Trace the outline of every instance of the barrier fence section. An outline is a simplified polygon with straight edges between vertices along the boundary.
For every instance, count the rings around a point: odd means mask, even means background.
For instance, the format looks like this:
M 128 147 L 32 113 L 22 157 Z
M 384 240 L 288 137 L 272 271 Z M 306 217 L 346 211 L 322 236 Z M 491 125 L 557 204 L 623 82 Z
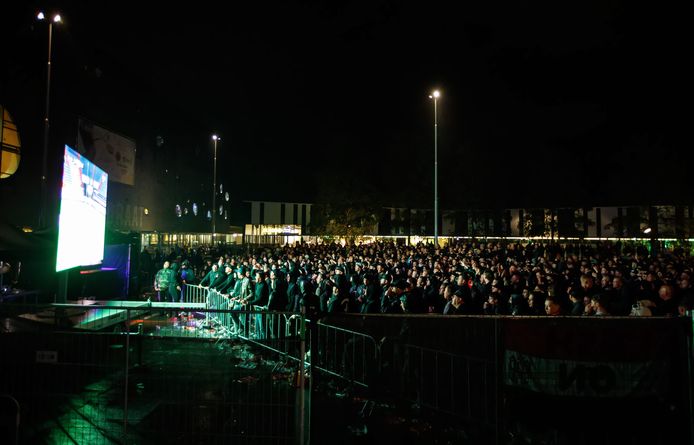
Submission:
M 362 333 L 322 323 L 315 323 L 310 335 L 315 335 L 317 338 L 310 351 L 313 367 L 319 371 L 345 379 L 354 384 L 364 387 L 368 387 L 373 375 L 378 371 L 380 358 L 380 346 L 372 336 Z
M 22 417 L 17 432 L 19 443 L 235 443 L 302 444 L 308 441 L 307 424 L 310 400 L 304 378 L 304 363 L 283 359 L 291 354 L 298 357 L 302 347 L 301 327 L 304 321 L 300 314 L 271 314 L 259 312 L 232 313 L 228 310 L 190 308 L 159 305 L 144 308 L 63 305 L 56 307 L 14 308 L 10 318 L 20 321 L 42 319 L 48 322 L 29 329 L 0 332 L 0 349 L 3 359 L 0 369 L 0 395 L 9 395 L 18 402 Z M 91 311 L 103 311 L 100 316 L 113 321 L 107 332 L 77 331 L 75 322 Z M 223 320 L 233 320 L 232 314 L 248 322 L 238 335 L 230 335 L 228 329 L 219 329 Z M 285 355 L 250 346 L 241 335 L 247 336 Z M 170 316 L 182 310 L 182 316 Z M 0 443 L 10 443 L 2 436 Z
M 207 302 L 207 296 L 209 289 L 198 285 L 184 284 L 182 295 L 182 303 L 196 303 L 198 304 Z
M 659 318 L 435 316 L 343 316 L 327 316 L 318 323 L 320 357 L 315 357 L 317 369 L 367 388 L 369 397 L 407 400 L 430 411 L 473 427 L 494 444 L 514 436 L 518 440 L 558 443 L 692 443 L 694 426 L 691 414 L 692 319 Z M 646 432 L 628 427 L 635 419 L 642 418 L 644 412 L 649 412 L 649 420 L 659 426 Z M 591 426 L 577 436 L 575 419 L 581 418 L 591 411 Z
M 281 346 L 287 338 L 298 338 L 300 332 L 302 315 L 298 313 L 274 311 L 268 311 L 265 307 L 257 306 L 240 305 L 232 298 L 213 289 L 208 289 L 207 294 L 207 321 L 213 327 L 222 333 L 267 346 L 277 343 L 277 346 Z M 280 348 L 275 352 L 286 353 L 286 348 Z

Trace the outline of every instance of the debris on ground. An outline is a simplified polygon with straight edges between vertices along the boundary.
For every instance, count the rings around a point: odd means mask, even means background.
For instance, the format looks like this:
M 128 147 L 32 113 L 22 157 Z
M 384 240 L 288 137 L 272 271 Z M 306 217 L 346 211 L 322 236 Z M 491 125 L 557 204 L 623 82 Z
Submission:
M 240 383 L 245 383 L 250 384 L 255 383 L 260 380 L 259 379 L 258 377 L 249 375 L 235 380 L 235 382 Z

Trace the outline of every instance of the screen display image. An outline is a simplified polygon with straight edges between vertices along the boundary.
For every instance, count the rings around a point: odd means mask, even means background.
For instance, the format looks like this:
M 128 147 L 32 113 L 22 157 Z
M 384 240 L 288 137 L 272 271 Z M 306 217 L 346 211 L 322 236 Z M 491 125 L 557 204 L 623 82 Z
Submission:
M 98 264 L 103 262 L 108 178 L 108 174 L 66 144 L 65 149 L 62 183 L 56 267 L 57 272 L 79 266 L 86 266 Z

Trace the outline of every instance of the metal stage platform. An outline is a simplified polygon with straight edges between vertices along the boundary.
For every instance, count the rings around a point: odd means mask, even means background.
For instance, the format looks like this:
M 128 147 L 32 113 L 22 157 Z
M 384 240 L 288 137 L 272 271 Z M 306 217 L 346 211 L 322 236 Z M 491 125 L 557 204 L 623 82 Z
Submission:
M 204 310 L 206 307 L 205 303 L 187 303 L 132 301 L 114 301 L 80 300 L 74 303 L 64 304 L 53 304 L 34 313 L 21 314 L 19 318 L 33 322 L 52 325 L 59 324 L 66 325 L 75 329 L 90 331 L 99 331 L 124 322 L 128 319 L 133 319 L 147 315 L 154 311 L 175 311 L 182 308 Z

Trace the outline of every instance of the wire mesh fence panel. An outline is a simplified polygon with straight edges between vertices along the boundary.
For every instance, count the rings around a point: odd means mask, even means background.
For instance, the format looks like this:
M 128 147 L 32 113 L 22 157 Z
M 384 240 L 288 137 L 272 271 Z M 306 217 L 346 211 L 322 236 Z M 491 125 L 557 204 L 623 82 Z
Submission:
M 32 332 L 0 334 L 0 349 L 3 359 L 0 368 L 0 392 L 17 400 L 22 414 L 19 430 L 20 443 L 242 443 L 295 444 L 305 437 L 304 410 L 310 409 L 310 400 L 298 360 L 291 360 L 290 355 L 300 356 L 300 316 L 262 311 L 254 313 L 225 310 L 209 310 L 173 305 L 156 305 L 141 307 L 74 308 L 68 305 L 58 311 L 36 308 L 30 315 L 49 320 Z M 76 329 L 83 320 L 108 324 L 110 333 Z M 234 318 L 248 320 L 245 329 L 257 331 L 257 339 L 247 331 L 230 332 Z M 71 331 L 61 330 L 72 325 Z M 101 310 L 96 316 L 88 314 Z
M 20 443 L 78 443 L 82 444 L 119 443 L 123 441 L 124 412 L 125 336 L 114 334 L 55 333 L 16 333 L 0 335 L 0 348 L 3 358 L 0 368 L 0 393 L 9 394 L 19 402 L 21 412 L 19 432 Z
M 400 345 L 395 349 L 392 344 L 386 343 L 383 350 L 385 363 L 394 367 L 395 373 L 389 372 L 390 389 L 402 399 L 414 401 L 418 404 L 455 417 L 493 427 L 496 421 L 494 417 L 495 401 L 495 370 L 493 362 L 487 362 L 478 358 L 410 345 Z
M 314 347 L 318 351 L 311 351 L 311 356 L 315 367 L 328 374 L 340 377 L 356 384 L 366 387 L 379 371 L 380 349 L 374 338 L 367 334 L 322 323 L 315 323 L 311 332 L 317 336 Z
M 144 357 L 130 372 L 128 423 L 130 438 L 149 443 L 161 440 L 171 443 L 266 443 L 270 444 L 299 443 L 301 434 L 301 411 L 308 408 L 309 402 L 299 369 L 299 362 L 290 358 L 299 356 L 300 340 L 298 328 L 300 317 L 296 314 L 222 309 L 194 310 L 185 307 L 181 313 L 161 315 L 150 320 L 150 324 L 139 327 L 140 320 L 135 321 L 141 334 L 131 339 L 134 345 L 133 357 Z M 226 296 L 213 291 L 208 294 L 213 305 L 220 308 L 230 306 Z
M 292 372 L 267 357 L 262 350 L 253 349 L 239 340 L 220 343 L 182 338 L 166 338 L 144 337 L 141 342 L 145 362 L 135 367 L 130 374 L 128 420 L 128 435 L 133 440 L 149 443 L 262 443 L 274 444 L 295 443 L 298 393 Z

